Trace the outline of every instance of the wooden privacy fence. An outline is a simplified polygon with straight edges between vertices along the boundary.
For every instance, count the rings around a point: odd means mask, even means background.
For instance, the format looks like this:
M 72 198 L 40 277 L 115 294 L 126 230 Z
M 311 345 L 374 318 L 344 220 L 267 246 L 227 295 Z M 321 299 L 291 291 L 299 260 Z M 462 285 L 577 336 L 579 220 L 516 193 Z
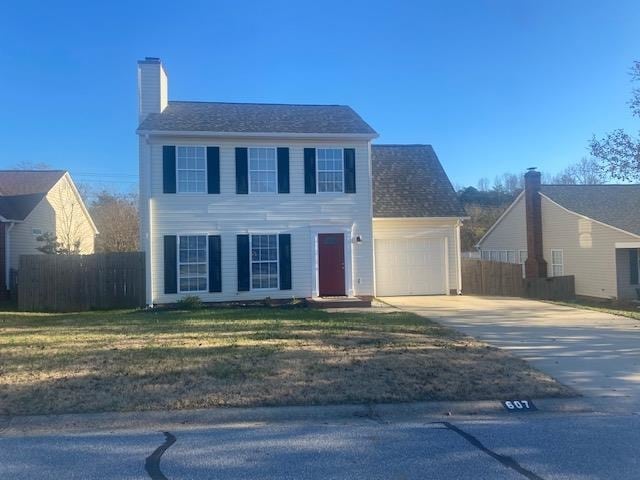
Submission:
M 87 255 L 22 255 L 20 259 L 17 281 L 18 291 L 18 308 L 23 311 L 79 311 L 95 309 L 143 307 L 145 303 L 145 261 L 143 252 L 125 252 L 123 253 L 107 253 Z
M 522 279 L 522 266 L 518 264 L 502 262 L 495 262 L 462 258 L 462 289 L 464 294 L 495 296 L 511 296 L 552 300 L 566 300 L 575 298 L 575 280 L 573 276 L 566 276 L 531 279 Z

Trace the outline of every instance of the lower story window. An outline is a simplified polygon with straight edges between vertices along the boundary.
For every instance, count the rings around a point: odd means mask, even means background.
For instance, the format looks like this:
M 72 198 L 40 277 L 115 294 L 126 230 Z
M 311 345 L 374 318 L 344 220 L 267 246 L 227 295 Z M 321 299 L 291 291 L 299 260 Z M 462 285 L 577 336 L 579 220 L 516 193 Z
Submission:
M 563 250 L 551 250 L 552 270 L 552 276 L 556 277 L 557 276 L 564 276 L 563 261 Z
M 265 289 L 278 288 L 278 242 L 277 235 L 251 235 L 251 283 L 252 289 Z
M 207 254 L 207 237 L 204 235 L 179 236 L 179 288 L 180 292 L 201 292 L 207 290 L 208 271 Z

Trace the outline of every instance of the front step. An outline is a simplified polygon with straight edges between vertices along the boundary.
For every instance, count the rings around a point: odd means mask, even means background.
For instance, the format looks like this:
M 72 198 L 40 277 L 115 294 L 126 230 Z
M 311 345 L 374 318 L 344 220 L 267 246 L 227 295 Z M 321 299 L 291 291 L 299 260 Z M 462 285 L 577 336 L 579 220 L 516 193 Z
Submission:
M 316 297 L 307 299 L 308 305 L 313 308 L 366 308 L 371 307 L 372 297 L 366 297 Z

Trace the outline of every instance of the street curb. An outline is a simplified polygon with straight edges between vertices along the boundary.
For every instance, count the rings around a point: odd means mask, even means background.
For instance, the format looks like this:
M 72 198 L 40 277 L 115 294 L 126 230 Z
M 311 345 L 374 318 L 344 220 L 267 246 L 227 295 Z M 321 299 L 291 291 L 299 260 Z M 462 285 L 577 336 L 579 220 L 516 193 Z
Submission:
M 430 421 L 443 418 L 508 414 L 500 401 L 478 401 L 474 402 L 418 402 L 414 403 L 268 407 L 244 408 L 222 408 L 190 410 L 123 412 L 21 416 L 0 416 L 0 437 L 92 432 L 140 431 L 176 430 L 181 428 L 251 426 L 279 423 L 312 422 L 322 424 L 367 421 L 386 423 L 409 421 L 413 422 Z M 567 399 L 533 399 L 539 413 L 593 413 L 595 409 L 580 397 Z

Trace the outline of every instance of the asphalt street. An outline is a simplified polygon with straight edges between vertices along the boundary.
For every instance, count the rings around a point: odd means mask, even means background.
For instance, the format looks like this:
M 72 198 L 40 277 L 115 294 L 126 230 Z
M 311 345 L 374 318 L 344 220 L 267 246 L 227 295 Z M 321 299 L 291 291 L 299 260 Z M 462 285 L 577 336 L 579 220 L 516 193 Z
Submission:
M 480 418 L 455 416 L 411 421 L 385 421 L 384 417 L 360 417 L 339 421 L 306 421 L 178 427 L 171 432 L 147 431 L 90 432 L 70 434 L 22 435 L 0 437 L 0 478 L 4 479 L 173 479 L 488 479 L 544 479 L 548 480 L 625 479 L 640 479 L 640 415 L 505 413 Z

